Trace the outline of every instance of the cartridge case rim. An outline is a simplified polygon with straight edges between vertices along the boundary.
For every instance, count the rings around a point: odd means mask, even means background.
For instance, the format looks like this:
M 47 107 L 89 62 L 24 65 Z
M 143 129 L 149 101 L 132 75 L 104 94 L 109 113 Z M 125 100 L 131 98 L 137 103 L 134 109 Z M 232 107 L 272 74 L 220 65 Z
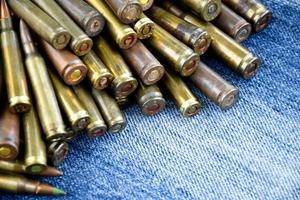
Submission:
M 64 131 L 65 132 L 59 131 L 60 132 L 56 131 L 51 131 L 53 130 L 49 131 L 50 132 L 55 132 L 55 135 L 52 135 L 46 138 L 47 142 L 54 142 L 63 141 L 66 137 L 66 132 Z
M 139 3 L 133 2 L 128 2 L 127 0 L 128 4 L 124 5 L 126 6 L 119 9 L 117 10 L 119 11 L 117 15 L 119 16 L 121 21 L 126 24 L 129 24 L 135 22 L 139 17 L 142 13 L 142 7 Z
M 147 10 L 153 5 L 154 1 L 155 0 L 139 0 L 141 6 L 143 11 L 146 11 Z
M 270 10 L 265 10 L 262 14 L 258 15 L 257 14 L 255 18 L 254 19 L 254 24 L 253 24 L 255 32 L 259 32 L 266 28 L 268 25 L 271 19 L 273 14 L 272 13 Z
M 117 34 L 116 41 L 120 48 L 123 49 L 128 49 L 132 47 L 137 41 L 137 35 L 135 31 L 132 31 L 134 30 L 130 28 L 126 28 L 124 29 L 118 33 Z
M 180 70 L 180 74 L 183 76 L 189 76 L 195 72 L 200 61 L 200 58 L 198 54 L 194 53 L 190 54 L 180 56 L 179 61 Z
M 158 82 L 163 77 L 164 73 L 164 67 L 161 65 L 155 64 L 151 64 L 147 66 L 141 71 L 140 76 L 144 84 L 148 85 L 152 85 Z
M 18 155 L 19 152 L 18 147 L 16 144 L 12 143 L 7 143 L 7 142 L 3 144 L 0 143 L 0 159 L 2 160 L 6 160 L 6 161 L 10 160 L 14 160 Z
M 29 97 L 27 96 L 16 96 L 9 98 L 9 111 L 13 113 L 23 113 L 28 112 L 31 108 L 31 101 Z
M 161 112 L 165 107 L 166 103 L 165 99 L 161 96 L 160 97 L 160 93 L 156 93 L 157 95 L 158 96 L 154 98 L 149 96 L 147 99 L 147 97 L 143 98 L 140 102 L 141 104 L 142 112 L 146 115 L 151 116 Z M 155 104 L 155 107 L 153 108 L 154 105 L 152 104 Z
M 35 156 L 27 157 L 25 156 L 26 158 L 24 162 L 26 169 L 26 171 L 33 173 L 38 173 L 43 171 L 47 166 L 47 161 L 46 157 L 42 156 L 37 156 L 39 157 Z
M 116 133 L 122 131 L 124 128 L 125 130 L 126 125 L 126 121 L 125 121 L 121 118 L 118 118 L 114 119 L 115 120 L 109 122 L 108 132 L 112 133 Z
M 51 38 L 52 38 L 51 45 L 53 45 L 54 48 L 60 50 L 66 48 L 69 43 L 71 39 L 71 36 L 68 31 L 67 31 L 62 27 L 58 27 L 60 28 L 56 29 Z
M 52 129 L 48 130 L 47 131 L 46 138 L 47 142 L 51 143 L 61 141 L 65 139 L 67 133 L 65 129 L 65 126 L 60 126 L 62 127 L 53 127 Z
M 116 96 L 128 96 L 130 94 L 137 88 L 138 84 L 137 80 L 133 77 L 131 76 L 126 75 L 118 77 L 113 80 L 112 85 L 116 94 Z M 125 89 L 128 88 L 130 89 Z
M 99 34 L 103 29 L 105 25 L 105 21 L 103 19 L 97 12 L 91 11 L 91 12 L 87 14 L 83 20 L 84 27 L 85 31 L 86 32 L 88 36 L 93 37 Z M 98 23 L 97 26 L 95 26 L 95 23 Z
M 43 172 L 47 167 L 47 165 L 39 164 L 34 164 L 29 166 L 26 168 L 26 172 L 27 171 L 33 174 L 37 174 Z
M 190 117 L 197 114 L 198 113 L 199 113 L 201 106 L 200 102 L 196 99 L 195 98 L 191 98 L 186 101 L 180 106 L 180 110 L 183 115 L 183 116 L 188 117 Z
M 74 114 L 70 117 L 70 120 L 72 124 L 72 127 L 74 131 L 78 131 L 82 130 L 86 128 L 90 122 L 90 120 L 91 120 L 89 115 L 87 111 L 86 110 L 82 110 Z
M 67 155 L 69 150 L 69 146 L 68 143 L 64 142 L 59 142 L 58 146 L 59 147 L 55 148 L 55 145 L 57 145 L 57 142 L 55 142 L 49 145 L 48 150 L 50 158 L 51 159 L 54 166 L 57 166 L 62 163 L 65 159 Z M 60 159 L 55 159 L 58 158 Z M 54 148 L 56 149 L 53 149 Z
M 195 53 L 198 53 L 199 55 L 203 55 L 208 49 L 210 46 L 212 40 L 210 35 L 206 32 L 201 32 L 203 33 L 197 36 L 199 37 L 196 37 L 192 38 L 193 49 Z
M 126 108 L 126 107 L 130 102 L 130 101 L 127 96 L 116 96 L 115 99 L 117 103 L 120 108 Z
M 93 44 L 93 42 L 91 38 L 87 37 L 87 35 L 80 35 L 82 36 L 78 37 L 71 42 L 71 46 L 74 52 L 77 56 L 83 56 L 89 52 L 92 48 Z
M 234 35 L 234 39 L 238 42 L 241 42 L 246 40 L 250 35 L 252 31 L 252 27 L 250 23 L 240 23 L 239 25 L 238 23 L 234 29 L 235 30 L 237 31 L 232 35 Z
M 97 89 L 102 90 L 106 88 L 107 86 L 108 88 L 109 83 L 113 78 L 112 74 L 108 72 L 103 72 L 105 73 L 94 73 L 91 78 L 92 86 Z
M 75 85 L 79 83 L 84 79 L 87 74 L 88 70 L 86 66 L 79 60 L 74 60 L 74 61 L 68 64 L 68 67 L 67 65 L 62 73 L 62 76 L 64 80 L 64 82 L 68 84 L 69 85 Z M 79 69 L 80 73 L 80 75 L 78 75 L 74 76 L 74 73 L 77 73 Z
M 230 108 L 238 101 L 240 93 L 238 89 L 237 88 L 233 88 L 225 91 L 221 93 L 220 94 L 218 97 L 218 104 L 221 108 L 221 109 L 225 110 Z
M 87 132 L 89 136 L 94 137 L 103 136 L 105 133 L 107 129 L 107 127 L 105 123 L 101 121 L 94 121 L 89 124 L 87 128 Z
M 155 25 L 152 20 L 146 17 L 144 18 L 142 18 L 135 23 L 134 28 L 136 32 L 139 39 L 146 39 L 151 37 L 154 29 L 155 27 Z M 147 30 L 146 34 L 145 31 L 145 30 Z
M 211 21 L 215 19 L 220 13 L 221 11 L 221 7 L 222 7 L 219 2 L 220 1 L 214 0 L 210 0 L 210 2 L 204 7 L 203 8 L 201 12 L 202 14 L 202 18 L 206 21 Z M 211 14 L 209 13 L 212 8 L 209 8 L 213 6 L 214 6 L 216 7 L 215 11 Z
M 242 74 L 242 75 L 245 79 L 249 79 L 253 78 L 256 74 L 259 68 L 260 68 L 260 64 L 261 62 L 259 58 L 251 55 L 248 55 L 250 56 L 244 58 L 241 63 L 239 69 L 240 74 Z

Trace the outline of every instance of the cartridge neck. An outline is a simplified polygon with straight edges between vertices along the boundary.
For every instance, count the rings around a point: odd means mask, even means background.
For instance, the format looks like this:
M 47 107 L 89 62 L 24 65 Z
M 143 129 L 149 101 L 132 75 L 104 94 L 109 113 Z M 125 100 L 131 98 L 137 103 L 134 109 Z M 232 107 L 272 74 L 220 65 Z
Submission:
M 1 32 L 3 32 L 7 30 L 12 30 L 13 28 L 13 26 L 11 18 L 3 18 L 0 20 L 1 28 Z
M 21 44 L 23 45 L 23 49 L 26 56 L 29 56 L 33 54 L 37 54 L 37 51 L 35 46 L 34 43 L 30 42 L 25 43 Z
M 30 180 L 26 178 L 21 179 L 20 177 L 19 188 L 19 190 L 23 192 L 29 193 L 36 194 L 38 185 L 41 184 L 37 181 Z

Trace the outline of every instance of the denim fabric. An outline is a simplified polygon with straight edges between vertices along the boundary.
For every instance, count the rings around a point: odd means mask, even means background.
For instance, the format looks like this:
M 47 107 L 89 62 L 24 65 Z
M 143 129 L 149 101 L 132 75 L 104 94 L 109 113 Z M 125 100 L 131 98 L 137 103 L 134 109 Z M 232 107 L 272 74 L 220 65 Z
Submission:
M 233 73 L 212 57 L 208 56 L 202 59 L 241 90 L 241 99 L 233 108 L 227 111 L 222 111 L 201 94 L 195 88 L 191 89 L 199 96 L 203 103 L 203 111 L 195 117 L 187 119 L 182 117 L 179 111 L 169 98 L 167 106 L 164 112 L 156 116 L 148 117 L 143 116 L 137 105 L 125 110 L 128 123 L 126 130 L 119 134 L 108 134 L 103 138 L 91 139 L 83 135 L 70 144 L 70 155 L 60 169 L 64 171 L 65 176 L 57 178 L 44 178 L 40 179 L 67 191 L 67 196 L 61 199 L 199 199 L 300 199 L 300 65 L 300 0 L 265 0 L 264 2 L 274 13 L 273 21 L 264 32 L 254 35 L 244 44 L 252 51 L 262 59 L 262 66 L 257 76 L 249 81 L 244 80 Z M 36 196 L 19 196 L 4 194 L 3 199 L 32 199 Z

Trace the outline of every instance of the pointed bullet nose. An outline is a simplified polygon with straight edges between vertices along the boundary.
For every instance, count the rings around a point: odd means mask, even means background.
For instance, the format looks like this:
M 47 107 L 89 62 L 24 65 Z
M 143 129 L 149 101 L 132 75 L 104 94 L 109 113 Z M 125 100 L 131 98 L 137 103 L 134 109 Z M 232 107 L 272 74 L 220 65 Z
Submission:
M 20 32 L 20 36 L 23 47 L 23 48 L 25 55 L 27 55 L 32 54 L 37 52 L 37 50 L 34 44 L 32 36 L 30 32 L 30 30 L 25 21 L 21 20 L 20 21 L 19 26 Z
M 63 176 L 63 172 L 53 167 L 49 167 L 49 166 L 39 175 L 50 176 Z
M 66 195 L 66 193 L 60 189 L 54 187 L 53 190 L 53 195 L 57 195 L 58 196 L 62 195 Z
M 27 28 L 24 26 L 26 26 L 23 20 L 21 19 L 20 18 L 19 28 L 21 39 L 22 41 L 23 36 L 26 35 L 26 30 L 23 30 Z
M 19 24 L 20 34 L 21 39 L 22 43 L 26 43 L 31 42 L 31 39 L 29 30 L 25 22 L 21 19 Z
M 39 183 L 39 184 L 36 188 L 36 189 L 35 193 L 39 195 L 57 195 L 55 196 L 65 195 L 66 193 L 62 190 L 47 184 L 43 183 Z
M 12 17 L 11 16 L 10 13 L 6 0 L 1 0 L 1 10 L 0 8 L 1 12 L 1 16 L 0 14 L 1 18 L 1 19 L 8 18 Z

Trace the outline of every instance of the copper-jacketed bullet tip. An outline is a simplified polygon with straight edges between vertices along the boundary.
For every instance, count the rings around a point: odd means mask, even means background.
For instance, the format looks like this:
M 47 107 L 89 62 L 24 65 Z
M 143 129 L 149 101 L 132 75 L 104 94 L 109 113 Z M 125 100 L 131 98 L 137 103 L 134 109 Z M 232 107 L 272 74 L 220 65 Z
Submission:
M 0 11 L 1 9 L 1 15 L 0 13 L 1 19 L 9 18 L 11 17 L 10 13 L 6 0 L 1 0 L 1 7 Z
M 66 193 L 60 189 L 57 188 L 49 185 L 40 183 L 37 188 L 36 193 L 36 194 L 41 195 L 55 195 L 59 196 L 61 195 L 65 195 Z
M 40 173 L 39 174 L 39 175 L 44 176 L 49 176 L 54 177 L 59 176 L 63 176 L 63 172 L 53 167 L 48 166 L 47 168 L 46 166 L 46 169 Z

